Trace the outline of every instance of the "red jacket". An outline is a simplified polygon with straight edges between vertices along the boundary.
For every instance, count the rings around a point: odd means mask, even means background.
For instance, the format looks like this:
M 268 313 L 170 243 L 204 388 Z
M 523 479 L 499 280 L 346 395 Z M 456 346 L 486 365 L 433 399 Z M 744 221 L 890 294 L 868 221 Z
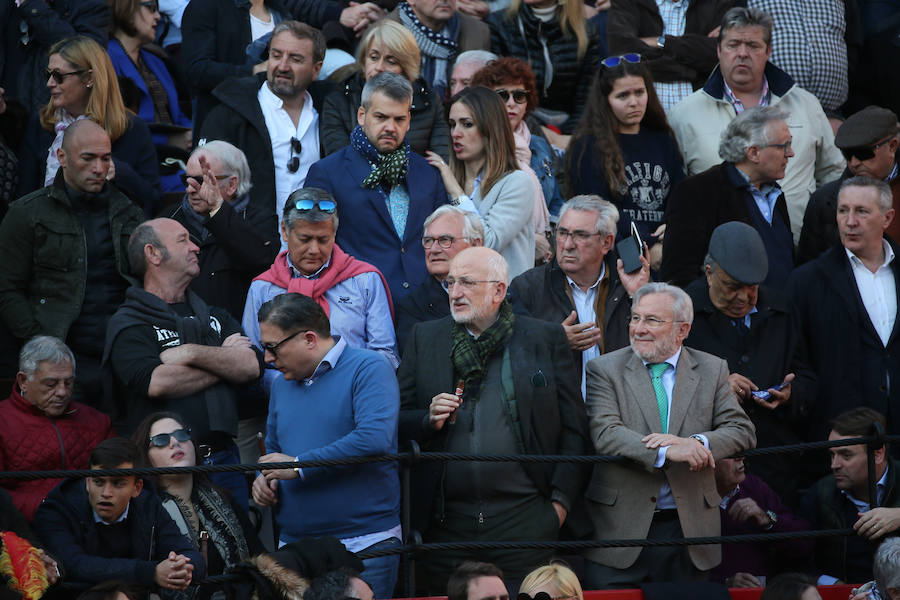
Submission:
M 11 395 L 0 403 L 0 471 L 58 470 L 63 469 L 87 469 L 90 452 L 99 442 L 115 435 L 108 416 L 90 407 L 73 401 L 64 415 L 56 419 L 47 417 L 20 395 L 18 388 L 14 385 Z M 16 506 L 30 523 L 37 508 L 52 488 L 59 483 L 60 479 L 14 480 L 0 480 L 0 485 L 10 493 Z

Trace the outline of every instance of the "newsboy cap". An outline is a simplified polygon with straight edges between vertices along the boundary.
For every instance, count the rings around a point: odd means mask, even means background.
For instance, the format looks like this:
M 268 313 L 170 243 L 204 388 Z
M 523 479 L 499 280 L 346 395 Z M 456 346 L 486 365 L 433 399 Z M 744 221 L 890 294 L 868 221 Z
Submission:
M 709 254 L 722 270 L 735 280 L 743 284 L 754 285 L 764 281 L 768 272 L 768 260 L 765 247 L 759 233 L 751 226 L 743 222 L 731 221 L 718 226 L 712 233 L 709 246 Z
M 868 106 L 848 118 L 839 128 L 835 137 L 835 145 L 842 149 L 873 145 L 889 136 L 898 132 L 898 120 L 896 114 L 888 109 L 876 106 Z

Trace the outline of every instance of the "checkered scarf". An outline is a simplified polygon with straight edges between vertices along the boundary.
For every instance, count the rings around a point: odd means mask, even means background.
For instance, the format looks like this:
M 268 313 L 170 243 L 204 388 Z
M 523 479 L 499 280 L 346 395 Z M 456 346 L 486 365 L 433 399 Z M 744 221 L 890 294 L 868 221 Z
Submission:
M 504 300 L 500 306 L 496 321 L 476 339 L 469 334 L 464 325 L 454 322 L 451 331 L 451 358 L 457 376 L 465 380 L 467 397 L 473 392 L 477 393 L 477 388 L 472 387 L 479 385 L 485 374 L 489 359 L 503 349 L 513 334 L 514 315 L 508 302 Z
M 405 179 L 408 171 L 410 147 L 408 142 L 404 140 L 402 144 L 395 150 L 386 154 L 380 153 L 368 139 L 360 126 L 358 124 L 351 133 L 351 146 L 370 162 L 371 171 L 362 183 L 362 187 L 372 189 L 383 183 L 389 188 L 398 184 Z

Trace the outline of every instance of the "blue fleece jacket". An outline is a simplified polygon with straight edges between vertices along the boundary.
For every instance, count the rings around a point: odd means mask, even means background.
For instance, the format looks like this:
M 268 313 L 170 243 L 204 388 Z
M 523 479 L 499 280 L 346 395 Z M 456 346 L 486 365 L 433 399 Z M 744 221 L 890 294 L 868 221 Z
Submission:
M 393 368 L 383 356 L 370 350 L 345 347 L 331 369 L 315 377 L 311 383 L 285 380 L 281 375 L 272 385 L 267 426 L 266 446 L 268 452 L 280 452 L 306 460 L 373 455 L 396 452 L 399 408 L 399 390 Z M 399 523 L 400 493 L 397 463 L 390 462 L 332 467 L 304 468 L 302 478 L 279 481 L 276 518 L 281 529 L 280 538 L 288 542 L 307 536 L 331 535 L 341 539 L 389 530 Z

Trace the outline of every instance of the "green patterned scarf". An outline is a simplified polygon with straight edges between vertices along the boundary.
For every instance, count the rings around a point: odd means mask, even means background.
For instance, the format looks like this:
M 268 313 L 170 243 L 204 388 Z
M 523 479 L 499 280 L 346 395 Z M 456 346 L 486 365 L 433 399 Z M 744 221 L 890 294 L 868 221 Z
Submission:
M 380 153 L 371 143 L 366 136 L 361 127 L 357 125 L 351 133 L 351 144 L 362 156 L 368 160 L 371 166 L 371 171 L 362 183 L 363 188 L 372 189 L 383 183 L 389 189 L 405 178 L 408 171 L 410 148 L 408 142 L 404 141 L 396 150 L 386 154 Z
M 500 306 L 497 320 L 476 339 L 471 336 L 464 325 L 457 323 L 453 323 L 451 331 L 451 358 L 457 376 L 465 380 L 466 384 L 465 392 L 467 397 L 477 395 L 478 388 L 487 368 L 487 364 L 491 357 L 500 352 L 512 336 L 514 320 L 514 315 L 508 302 L 504 300 Z

